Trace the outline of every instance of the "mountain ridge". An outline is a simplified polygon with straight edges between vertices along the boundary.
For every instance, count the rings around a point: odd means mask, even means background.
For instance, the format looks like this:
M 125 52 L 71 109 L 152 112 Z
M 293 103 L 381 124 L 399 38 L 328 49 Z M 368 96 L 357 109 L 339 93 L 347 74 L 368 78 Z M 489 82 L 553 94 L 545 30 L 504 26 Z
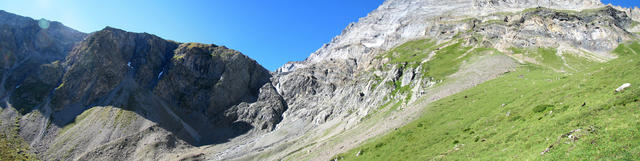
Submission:
M 587 0 L 545 1 L 533 3 L 528 0 L 458 0 L 454 2 L 449 1 L 419 0 L 388 0 L 365 17 L 360 19 L 357 23 L 352 23 L 347 26 L 340 35 L 332 39 L 330 43 L 326 44 L 303 61 L 288 63 L 277 69 L 275 73 L 283 73 L 293 70 L 297 66 L 306 66 L 305 63 L 313 63 L 323 60 L 318 58 L 323 58 L 328 57 L 333 58 L 350 57 L 358 59 L 358 56 L 348 53 L 341 53 L 341 51 L 332 48 L 339 49 L 346 46 L 358 45 L 350 48 L 360 48 L 364 47 L 366 49 L 351 49 L 357 51 L 355 53 L 368 53 L 369 48 L 375 48 L 380 47 L 381 51 L 385 51 L 401 42 L 428 36 L 424 31 L 416 31 L 417 28 L 426 28 L 425 25 L 419 23 L 432 23 L 430 22 L 419 22 L 425 20 L 418 20 L 409 16 L 413 16 L 430 19 L 435 19 L 431 22 L 445 20 L 442 18 L 453 18 L 447 12 L 460 14 L 460 9 L 469 12 L 455 17 L 464 18 L 478 16 L 483 16 L 497 12 L 512 12 L 528 8 L 541 7 L 539 6 L 560 9 L 577 10 L 590 9 L 605 6 L 598 0 Z M 386 23 L 373 26 L 366 24 L 378 20 Z M 390 30 L 378 35 L 372 35 L 377 33 L 374 28 L 380 28 L 383 30 Z M 399 24 L 412 24 L 421 26 L 392 26 Z M 354 33 L 348 33 L 355 28 L 360 32 Z M 354 39 L 345 41 L 340 39 Z M 473 8 L 476 10 L 470 10 L 467 8 Z M 332 53 L 332 55 L 324 55 L 328 53 Z M 453 3 L 458 5 L 451 5 Z
M 383 135 L 420 117 L 423 106 L 471 88 L 531 64 L 560 73 L 571 73 L 583 70 L 596 63 L 606 62 L 619 56 L 610 52 L 625 42 L 637 39 L 639 9 L 627 9 L 605 5 L 595 0 L 540 1 L 510 0 L 461 0 L 453 2 L 426 0 L 389 0 L 357 23 L 352 23 L 338 36 L 303 61 L 286 64 L 274 72 L 269 72 L 256 61 L 237 51 L 213 44 L 179 43 L 145 33 L 134 33 L 110 27 L 88 34 L 71 31 L 57 23 L 43 24 L 46 20 L 31 20 L 20 16 L 28 25 L 13 26 L 0 24 L 0 28 L 13 31 L 30 29 L 37 39 L 27 39 L 30 45 L 5 43 L 0 45 L 24 48 L 22 57 L 1 60 L 3 80 L 0 92 L 2 100 L 0 116 L 2 130 L 15 127 L 42 160 L 195 160 L 202 159 L 225 160 L 327 160 L 374 137 Z M 33 63 L 12 63 L 30 60 L 27 53 L 48 53 L 58 56 Z M 61 41 L 41 41 L 38 37 L 51 32 Z M 0 33 L 0 40 L 10 40 L 29 36 Z M 470 11 L 459 15 L 451 16 L 462 11 Z M 17 125 L 9 123 L 17 119 Z
M 5 103 L 4 108 L 13 110 L 2 110 L 3 127 L 14 126 L 5 123 L 15 118 L 21 121 L 18 127 L 21 136 L 32 145 L 34 151 L 39 157 L 47 160 L 54 159 L 74 160 L 93 155 L 92 149 L 107 146 L 123 138 L 132 137 L 139 133 L 151 135 L 136 139 L 143 144 L 159 144 L 180 145 L 176 147 L 168 147 L 164 151 L 148 151 L 142 153 L 158 157 L 164 152 L 182 149 L 187 147 L 226 141 L 230 138 L 252 131 L 270 131 L 281 119 L 279 114 L 286 109 L 286 105 L 282 102 L 269 82 L 270 73 L 254 60 L 236 51 L 222 46 L 193 43 L 180 43 L 169 41 L 147 33 L 133 33 L 111 27 L 106 27 L 102 30 L 88 34 L 81 39 L 73 40 L 78 43 L 71 49 L 54 51 L 58 56 L 55 60 L 41 61 L 37 65 L 27 64 L 25 65 L 36 72 L 27 73 L 25 81 L 17 80 L 15 90 L 3 90 Z M 59 24 L 52 23 L 47 27 L 39 27 L 43 20 L 37 21 L 19 16 L 32 26 L 17 25 L 12 27 L 21 30 L 26 27 L 36 26 L 39 33 L 57 29 Z M 100 155 L 96 157 L 111 157 L 125 159 L 139 157 L 140 152 L 130 151 L 125 155 Z M 149 146 L 128 145 L 127 149 L 143 149 Z M 92 122 L 103 122 L 102 126 L 92 126 Z M 27 61 L 30 57 L 21 57 L 17 61 Z M 184 98 L 176 102 L 170 101 L 177 98 Z M 18 76 L 4 76 L 11 78 L 19 78 Z M 22 48 L 29 50 L 29 45 Z M 190 92 L 196 90 L 195 96 Z
M 279 152 L 267 150 L 248 156 L 240 151 L 234 156 L 242 160 L 265 160 L 293 159 L 326 160 L 337 152 L 365 140 L 361 138 L 374 137 L 402 124 L 371 126 L 363 129 L 366 119 L 382 113 L 404 113 L 385 117 L 391 122 L 405 122 L 390 118 L 406 117 L 417 117 L 401 111 L 414 111 L 422 106 L 413 106 L 423 97 L 436 100 L 448 96 L 447 92 L 438 92 L 438 86 L 452 84 L 449 80 L 452 75 L 463 75 L 464 68 L 460 69 L 454 65 L 466 66 L 475 61 L 473 57 L 489 53 L 507 56 L 521 64 L 539 64 L 560 72 L 572 72 L 580 69 L 589 62 L 604 62 L 618 57 L 608 52 L 617 48 L 617 44 L 635 39 L 635 26 L 625 10 L 599 3 L 588 4 L 596 1 L 563 1 L 558 3 L 586 2 L 588 7 L 563 6 L 559 9 L 549 9 L 535 5 L 505 12 L 493 11 L 484 16 L 441 18 L 427 21 L 418 14 L 416 20 L 395 17 L 395 21 L 388 22 L 392 16 L 381 18 L 374 18 L 373 13 L 346 28 L 343 33 L 301 62 L 286 64 L 274 73 L 275 85 L 293 110 L 289 111 L 290 121 L 284 120 L 284 124 L 296 124 L 302 120 L 308 120 L 308 127 L 317 131 L 326 131 L 330 136 L 319 135 L 301 136 L 290 131 L 288 137 L 297 137 L 298 143 L 272 147 L 278 151 L 285 149 L 289 152 Z M 461 91 L 494 78 L 476 80 L 462 77 L 465 82 L 457 86 L 452 86 L 450 91 Z M 461 62 L 446 62 L 448 58 L 437 58 L 443 54 L 462 54 L 457 57 Z M 392 49 L 370 48 L 366 45 L 386 44 Z M 456 67 L 440 73 L 429 73 L 432 68 L 447 68 Z M 420 5 L 398 3 L 396 4 L 420 8 Z M 409 44 L 406 50 L 395 50 L 403 47 L 402 43 Z M 445 75 L 444 79 L 438 79 L 431 74 Z M 490 75 L 511 71 L 495 70 Z M 398 14 L 393 10 L 387 10 L 389 15 Z M 356 131 L 370 135 L 360 135 L 349 131 Z M 573 9 L 582 9 L 581 11 L 565 10 L 561 8 Z M 432 66 L 428 64 L 447 64 L 444 66 Z M 424 39 L 431 40 L 420 43 L 413 43 Z M 375 19 L 371 22 L 362 21 L 368 18 Z M 459 47 L 465 47 L 459 51 L 451 50 Z M 410 51 L 414 45 L 418 52 Z M 432 97 L 430 93 L 436 93 L 441 95 Z M 317 53 L 335 54 L 321 56 Z M 352 136 L 350 138 L 340 137 L 340 135 Z M 376 26 L 376 22 L 380 22 L 382 27 Z M 570 26 L 584 26 L 576 29 Z M 306 134 L 305 130 L 301 130 L 301 135 Z M 287 96 L 289 92 L 297 95 Z M 431 1 L 419 1 L 425 4 Z M 465 1 L 469 4 L 477 1 Z M 491 70 L 489 66 L 485 66 L 486 70 Z M 313 102 L 325 102 L 320 105 Z M 389 0 L 384 4 L 392 4 Z M 393 25 L 402 26 L 397 29 Z M 382 6 L 375 11 L 381 11 Z M 390 38 L 385 37 L 386 32 Z M 377 39 L 381 41 L 369 41 Z

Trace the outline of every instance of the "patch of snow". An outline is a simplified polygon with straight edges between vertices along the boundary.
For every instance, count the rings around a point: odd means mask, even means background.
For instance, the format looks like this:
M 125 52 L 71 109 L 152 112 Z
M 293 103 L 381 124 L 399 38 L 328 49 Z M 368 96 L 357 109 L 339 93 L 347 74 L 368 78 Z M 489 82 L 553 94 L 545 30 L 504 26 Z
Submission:
M 131 63 L 132 62 L 128 62 L 127 65 L 131 68 L 132 68 Z
M 21 87 L 21 85 L 17 85 L 15 88 L 17 89 Z
M 158 79 L 161 79 L 159 78 L 163 75 L 163 71 L 161 71 L 158 75 Z

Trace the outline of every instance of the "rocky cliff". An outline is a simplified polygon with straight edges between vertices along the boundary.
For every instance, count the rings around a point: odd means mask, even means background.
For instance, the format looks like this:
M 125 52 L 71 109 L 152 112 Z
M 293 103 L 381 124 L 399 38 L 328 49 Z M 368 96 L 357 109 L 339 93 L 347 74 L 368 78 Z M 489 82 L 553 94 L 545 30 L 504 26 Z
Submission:
M 357 23 L 352 23 L 344 29 L 342 34 L 337 36 L 330 42 L 309 56 L 306 60 L 299 62 L 292 62 L 285 65 L 277 70 L 278 73 L 283 73 L 323 61 L 327 59 L 348 59 L 350 58 L 358 60 L 363 59 L 373 51 L 379 49 L 384 51 L 410 40 L 434 36 L 439 33 L 433 33 L 427 29 L 435 27 L 446 22 L 475 17 L 482 17 L 497 13 L 517 12 L 529 8 L 541 7 L 557 9 L 578 11 L 588 9 L 603 7 L 602 3 L 597 0 L 567 0 L 557 1 L 535 0 L 457 0 L 449 1 L 427 0 L 387 0 L 380 6 L 365 17 L 361 18 Z
M 512 70 L 520 64 L 536 64 L 561 72 L 573 72 L 585 66 L 578 62 L 601 62 L 616 58 L 610 52 L 621 43 L 636 39 L 637 22 L 633 18 L 633 10 L 604 5 L 598 1 L 584 0 L 550 1 L 527 1 L 523 0 L 505 1 L 485 0 L 435 1 L 427 0 L 388 0 L 369 15 L 350 25 L 338 36 L 303 61 L 288 63 L 274 72 L 273 83 L 290 107 L 275 134 L 269 134 L 258 140 L 252 140 L 234 147 L 261 151 L 248 156 L 251 150 L 223 151 L 213 156 L 221 158 L 229 157 L 241 160 L 258 160 L 299 159 L 324 160 L 369 138 L 382 134 L 409 121 L 416 116 L 424 105 L 489 80 Z
M 270 82 L 270 73 L 255 61 L 240 53 L 222 46 L 172 42 L 147 33 L 133 33 L 109 27 L 97 32 L 85 34 L 67 28 L 56 22 L 40 21 L 3 13 L 2 22 L 22 22 L 14 24 L 3 24 L 3 65 L 3 102 L 2 111 L 3 127 L 18 126 L 20 133 L 40 158 L 47 160 L 76 160 L 114 159 L 123 160 L 155 159 L 166 157 L 165 153 L 196 146 L 222 143 L 241 134 L 263 133 L 272 130 L 282 119 L 281 114 L 288 108 Z M 20 124 L 10 124 L 16 118 Z
M 64 26 L 58 22 L 52 22 L 44 19 L 36 20 L 0 11 L 0 39 L 0 52 L 3 56 L 0 60 L 0 75 L 2 75 L 0 86 L 0 96 L 6 99 L 9 93 L 16 93 L 9 98 L 13 100 L 14 104 L 22 113 L 29 112 L 37 103 L 43 100 L 44 96 L 47 91 L 43 88 L 37 88 L 32 91 L 25 91 L 25 89 L 34 88 L 29 85 L 36 84 L 41 84 L 44 86 L 55 86 L 55 80 L 48 79 L 58 77 L 60 73 L 55 73 L 60 63 L 55 61 L 63 60 L 67 53 L 71 51 L 76 42 L 80 41 L 86 34 L 74 30 Z M 22 86 L 23 81 L 28 83 Z
M 274 83 L 292 109 L 311 107 L 307 110 L 316 111 L 308 116 L 301 114 L 297 118 L 312 119 L 316 122 L 323 122 L 332 114 L 346 112 L 349 108 L 343 108 L 345 104 L 358 106 L 360 93 L 365 96 L 380 96 L 386 93 L 373 94 L 376 90 L 370 90 L 363 84 L 375 84 L 368 81 L 372 75 L 363 73 L 375 71 L 391 60 L 376 59 L 380 54 L 408 41 L 423 39 L 432 39 L 436 44 L 451 45 L 451 41 L 463 40 L 464 46 L 493 48 L 503 53 L 510 53 L 510 47 L 541 47 L 560 48 L 569 51 L 586 51 L 596 59 L 601 61 L 610 59 L 615 56 L 606 53 L 616 47 L 618 43 L 631 38 L 627 30 L 632 27 L 632 20 L 623 12 L 610 7 L 605 7 L 597 1 L 449 1 L 408 0 L 410 1 L 387 1 L 376 10 L 358 22 L 350 25 L 338 36 L 302 62 L 293 62 L 278 69 L 275 74 Z M 401 65 L 392 70 L 377 70 L 375 74 L 385 80 L 389 79 L 400 82 L 402 87 L 413 82 L 420 82 L 412 86 L 424 86 L 438 80 L 403 80 L 402 76 L 413 78 L 423 69 L 407 68 Z M 376 106 L 380 103 L 360 102 L 366 106 Z M 578 11 L 588 9 L 595 11 L 587 11 L 576 14 Z M 291 110 L 292 116 L 300 110 Z M 421 60 L 417 60 L 417 65 L 424 64 Z M 314 105 L 315 102 L 324 102 L 319 105 Z M 316 117 L 325 117 L 319 121 Z M 423 93 L 417 90 L 413 93 Z M 582 52 L 575 52 L 583 56 Z M 372 100 L 381 100 L 381 97 Z M 528 8 L 527 12 L 521 11 Z

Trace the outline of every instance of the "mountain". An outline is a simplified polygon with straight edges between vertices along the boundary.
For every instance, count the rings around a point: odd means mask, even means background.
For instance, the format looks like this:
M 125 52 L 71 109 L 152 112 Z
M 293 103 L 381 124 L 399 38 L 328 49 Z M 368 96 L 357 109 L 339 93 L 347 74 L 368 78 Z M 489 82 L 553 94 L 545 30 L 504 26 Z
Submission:
M 338 36 L 313 54 L 303 62 L 295 62 L 289 63 L 278 69 L 279 72 L 285 72 L 293 70 L 297 67 L 304 66 L 332 58 L 337 59 L 349 59 L 347 58 L 360 59 L 368 55 L 373 55 L 370 50 L 378 49 L 386 51 L 409 40 L 421 38 L 434 38 L 439 35 L 446 35 L 446 33 L 438 33 L 438 31 L 451 30 L 458 30 L 454 28 L 448 29 L 442 28 L 438 25 L 448 22 L 455 22 L 455 20 L 463 20 L 469 18 L 497 19 L 500 15 L 499 13 L 517 12 L 529 8 L 534 8 L 539 7 L 579 11 L 579 10 L 602 7 L 603 6 L 598 0 L 572 0 L 554 1 L 532 0 L 460 0 L 448 1 L 426 0 L 387 0 L 377 9 L 372 12 L 366 17 L 360 19 L 358 23 L 352 23 Z
M 76 31 L 56 22 L 32 19 L 0 11 L 0 50 L 3 54 L 0 93 L 0 128 L 10 139 L 0 138 L 0 148 L 33 153 L 22 157 L 38 158 L 44 160 L 327 160 L 331 159 L 380 160 L 401 160 L 400 156 L 410 159 L 464 159 L 469 157 L 491 159 L 564 159 L 568 156 L 597 159 L 600 152 L 622 155 L 615 159 L 633 159 L 633 151 L 597 151 L 587 148 L 588 141 L 567 140 L 562 138 L 579 135 L 607 141 L 594 148 L 620 147 L 629 149 L 637 144 L 622 145 L 615 139 L 603 139 L 617 132 L 623 132 L 622 141 L 635 142 L 629 132 L 602 128 L 608 124 L 618 128 L 632 126 L 604 120 L 609 114 L 630 122 L 635 114 L 621 112 L 637 104 L 635 90 L 613 94 L 607 92 L 624 82 L 635 84 L 635 54 L 639 53 L 638 39 L 640 10 L 605 5 L 595 0 L 462 0 L 446 1 L 424 0 L 387 0 L 369 15 L 350 25 L 338 36 L 303 61 L 288 63 L 271 73 L 255 61 L 237 51 L 213 44 L 183 43 L 163 39 L 152 34 L 128 32 L 110 27 L 88 34 Z M 588 116 L 595 116 L 589 121 L 565 121 Z M 563 157 L 559 151 L 579 148 Z M 505 157 L 519 151 L 528 151 L 521 156 Z M 590 135 L 596 129 L 602 136 Z M 577 92 L 567 94 L 557 90 Z M 602 73 L 604 69 L 617 72 Z M 526 140 L 531 134 L 536 139 Z M 623 69 L 617 65 L 632 66 Z
M 466 160 L 470 159 L 491 160 L 573 160 L 577 158 L 591 160 L 638 160 L 637 149 L 639 138 L 637 137 L 638 111 L 640 91 L 637 71 L 640 66 L 638 56 L 640 43 L 621 44 L 614 52 L 619 58 L 603 63 L 593 63 L 588 67 L 575 72 L 564 73 L 533 64 L 524 65 L 511 72 L 467 90 L 423 106 L 424 110 L 421 117 L 395 130 L 332 157 L 339 160 Z M 615 92 L 617 88 L 626 83 L 635 85 L 621 92 Z
M 433 102 L 517 70 L 523 65 L 534 64 L 562 73 L 575 73 L 591 66 L 597 62 L 604 62 L 617 58 L 617 54 L 610 53 L 621 43 L 636 40 L 637 22 L 627 15 L 631 12 L 594 1 L 434 1 L 425 0 L 400 1 L 389 0 L 357 23 L 349 25 L 343 32 L 304 61 L 289 63 L 277 70 L 273 81 L 289 105 L 288 115 L 281 125 L 284 130 L 288 124 L 301 124 L 311 130 L 288 131 L 286 138 L 296 138 L 294 143 L 277 143 L 273 145 L 256 143 L 255 147 L 272 147 L 248 157 L 243 151 L 234 155 L 241 160 L 307 160 L 326 160 L 372 138 L 380 136 L 419 118 L 424 107 Z
M 133 33 L 109 27 L 97 32 L 86 34 L 67 28 L 56 22 L 38 21 L 3 12 L 3 22 L 17 22 L 3 24 L 4 59 L 2 95 L 3 108 L 2 117 L 4 130 L 16 125 L 20 134 L 39 158 L 46 160 L 155 159 L 166 152 L 189 147 L 227 142 L 229 138 L 254 131 L 271 131 L 282 118 L 281 114 L 288 108 L 269 81 L 270 73 L 255 61 L 240 53 L 222 46 L 193 43 L 178 43 L 144 33 Z M 50 23 L 47 29 L 38 25 L 43 22 Z M 15 118 L 19 124 L 10 124 Z

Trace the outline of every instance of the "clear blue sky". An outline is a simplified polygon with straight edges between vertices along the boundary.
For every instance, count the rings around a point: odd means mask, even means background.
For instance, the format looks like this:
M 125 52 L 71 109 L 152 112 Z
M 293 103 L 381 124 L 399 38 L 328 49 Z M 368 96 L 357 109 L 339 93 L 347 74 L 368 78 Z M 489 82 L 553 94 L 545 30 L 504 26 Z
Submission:
M 612 4 L 629 8 L 632 7 L 636 7 L 640 6 L 640 0 L 601 0 L 602 3 L 607 4 Z
M 0 9 L 21 15 L 38 19 L 42 18 L 57 21 L 83 32 L 93 32 L 109 26 L 135 32 L 145 32 L 155 34 L 164 38 L 182 42 L 191 42 L 210 43 L 226 46 L 240 51 L 254 59 L 271 71 L 290 61 L 304 60 L 310 54 L 339 34 L 350 22 L 354 22 L 379 6 L 385 0 L 170 0 L 110 0 L 106 1 L 82 0 L 5 0 L 0 2 Z M 639 6 L 640 0 L 601 0 L 604 4 L 611 3 L 624 6 Z
M 290 61 L 303 60 L 316 50 L 336 36 L 351 22 L 356 21 L 382 4 L 383 0 L 105 0 L 1 0 L 0 9 L 13 13 L 38 19 L 42 18 L 61 22 L 67 26 L 87 33 L 97 31 L 109 26 L 135 32 L 145 32 L 157 35 L 164 38 L 181 42 L 192 42 L 209 43 L 226 46 L 240 51 L 257 61 L 271 71 Z

